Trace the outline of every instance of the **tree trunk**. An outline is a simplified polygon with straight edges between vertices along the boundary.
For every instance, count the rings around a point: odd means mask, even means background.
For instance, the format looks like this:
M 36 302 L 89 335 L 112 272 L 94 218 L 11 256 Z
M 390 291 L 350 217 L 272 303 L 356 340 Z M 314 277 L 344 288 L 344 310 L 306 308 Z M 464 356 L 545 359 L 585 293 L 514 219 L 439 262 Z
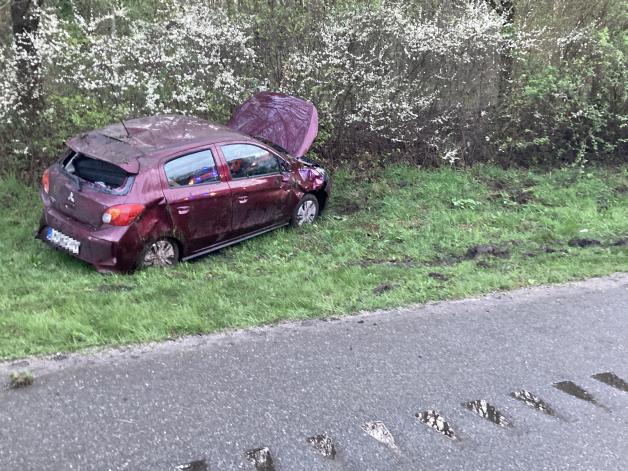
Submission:
M 27 117 L 35 117 L 42 107 L 41 98 L 41 71 L 40 62 L 32 37 L 38 30 L 40 19 L 37 10 L 42 4 L 44 0 L 11 0 L 11 14 L 13 37 L 17 55 L 17 68 L 18 90 L 21 105 Z
M 511 86 L 513 75 L 514 62 L 513 49 L 510 40 L 514 28 L 515 14 L 515 0 L 488 0 L 489 5 L 500 15 L 504 17 L 505 21 L 505 25 L 503 33 L 504 37 L 500 55 L 499 85 L 498 94 L 498 99 L 500 106 L 507 100 L 511 92 Z

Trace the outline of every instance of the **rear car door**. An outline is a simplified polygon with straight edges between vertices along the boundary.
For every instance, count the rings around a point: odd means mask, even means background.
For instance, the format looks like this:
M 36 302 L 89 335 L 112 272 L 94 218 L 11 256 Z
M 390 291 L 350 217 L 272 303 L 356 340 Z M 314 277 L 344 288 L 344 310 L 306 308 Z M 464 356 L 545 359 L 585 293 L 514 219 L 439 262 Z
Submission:
M 240 236 L 279 224 L 287 222 L 290 217 L 288 206 L 290 187 L 283 177 L 281 160 L 273 153 L 263 147 L 248 143 L 221 144 L 220 148 L 231 177 L 230 185 L 232 192 L 232 229 L 234 236 Z
M 174 225 L 175 234 L 179 234 L 185 246 L 186 252 L 184 256 L 199 251 L 229 238 L 231 227 L 231 190 L 229 184 L 221 179 L 220 172 L 212 148 L 208 148 L 177 156 L 163 163 L 163 172 L 165 176 L 164 193 Z

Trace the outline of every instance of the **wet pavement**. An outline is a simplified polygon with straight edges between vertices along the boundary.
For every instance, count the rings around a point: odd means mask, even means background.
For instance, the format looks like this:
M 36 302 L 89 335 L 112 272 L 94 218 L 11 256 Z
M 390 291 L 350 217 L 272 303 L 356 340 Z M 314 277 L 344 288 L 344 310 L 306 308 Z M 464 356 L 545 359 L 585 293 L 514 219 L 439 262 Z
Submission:
M 564 469 L 625 469 L 628 456 L 628 361 L 628 274 L 561 286 L 537 288 L 464 301 L 449 302 L 325 321 L 309 321 L 217 335 L 192 337 L 178 341 L 84 355 L 57 355 L 45 360 L 30 359 L 0 363 L 0 469 L 269 470 Z M 10 370 L 32 369 L 36 383 L 23 388 L 7 389 Z
M 552 407 L 543 400 L 532 393 L 525 390 L 513 392 L 511 394 L 512 397 L 537 410 L 551 416 L 556 416 L 556 413 Z
M 456 435 L 454 430 L 452 426 L 437 412 L 433 410 L 428 410 L 416 414 L 417 419 L 422 423 L 434 429 L 443 435 L 451 439 L 456 439 Z
M 599 373 L 591 376 L 595 379 L 623 391 L 628 392 L 628 382 L 627 382 L 613 373 L 611 372 L 606 372 L 602 373 Z
M 592 394 L 585 390 L 583 388 L 571 381 L 560 381 L 562 382 L 555 383 L 554 387 L 572 396 L 577 398 L 599 406 L 606 409 L 606 406 L 599 404 Z
M 502 427 L 512 426 L 512 421 L 503 414 L 494 406 L 483 400 L 473 400 L 462 405 L 480 417 Z

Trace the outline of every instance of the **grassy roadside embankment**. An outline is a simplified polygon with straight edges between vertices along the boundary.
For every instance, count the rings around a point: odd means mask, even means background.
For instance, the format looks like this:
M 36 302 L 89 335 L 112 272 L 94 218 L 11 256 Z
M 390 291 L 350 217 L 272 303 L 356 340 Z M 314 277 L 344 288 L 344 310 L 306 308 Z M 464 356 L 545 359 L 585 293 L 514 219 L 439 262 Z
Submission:
M 338 172 L 329 209 L 315 226 L 297 230 L 283 229 L 169 270 L 149 270 L 130 275 L 100 275 L 87 265 L 32 239 L 41 210 L 37 190 L 9 178 L 0 179 L 0 358 L 74 350 L 90 346 L 159 340 L 174 336 L 295 319 L 329 316 L 371 309 L 476 295 L 496 290 L 603 275 L 628 269 L 628 169 L 595 169 L 582 176 L 574 169 L 540 173 L 481 166 L 465 171 L 446 169 L 424 171 L 402 166 L 390 166 L 374 179 Z M 591 239 L 579 246 L 572 239 Z

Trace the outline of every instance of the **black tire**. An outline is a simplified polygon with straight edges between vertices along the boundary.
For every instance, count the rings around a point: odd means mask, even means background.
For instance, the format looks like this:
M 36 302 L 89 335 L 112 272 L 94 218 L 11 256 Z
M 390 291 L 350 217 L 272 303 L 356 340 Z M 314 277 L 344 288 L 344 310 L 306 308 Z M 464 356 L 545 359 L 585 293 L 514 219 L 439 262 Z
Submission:
M 305 194 L 296 206 L 292 214 L 291 225 L 294 227 L 298 227 L 307 224 L 311 224 L 319 214 L 319 203 L 317 198 L 310 194 Z
M 154 267 L 158 267 L 165 268 L 175 266 L 179 260 L 179 248 L 177 242 L 171 239 L 163 238 L 155 241 L 147 245 L 142 251 L 138 257 L 136 266 L 140 269 Z M 150 255 L 152 252 L 152 258 Z

